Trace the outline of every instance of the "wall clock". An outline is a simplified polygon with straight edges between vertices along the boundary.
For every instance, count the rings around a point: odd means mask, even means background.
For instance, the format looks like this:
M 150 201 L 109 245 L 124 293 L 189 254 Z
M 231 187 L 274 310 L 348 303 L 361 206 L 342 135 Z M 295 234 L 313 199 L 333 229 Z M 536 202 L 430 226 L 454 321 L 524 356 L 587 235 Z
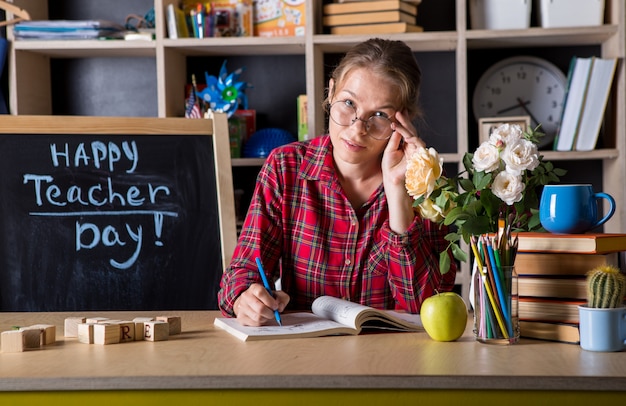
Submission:
M 516 56 L 499 61 L 486 70 L 478 81 L 473 93 L 473 110 L 476 120 L 487 117 L 530 116 L 532 129 L 540 123 L 542 131 L 547 135 L 541 139 L 540 147 L 544 147 L 552 143 L 557 132 L 561 117 L 567 85 L 567 78 L 559 68 L 547 60 L 531 56 Z

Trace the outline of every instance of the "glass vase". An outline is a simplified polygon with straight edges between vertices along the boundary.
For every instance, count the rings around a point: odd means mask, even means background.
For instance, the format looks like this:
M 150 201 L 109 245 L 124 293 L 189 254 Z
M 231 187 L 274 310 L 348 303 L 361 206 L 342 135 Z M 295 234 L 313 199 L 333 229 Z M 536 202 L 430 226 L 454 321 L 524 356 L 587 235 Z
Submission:
M 474 299 L 474 331 L 476 340 L 483 343 L 496 344 L 513 344 L 518 342 L 520 335 L 518 305 L 518 277 L 514 266 L 504 266 L 494 269 L 485 266 L 480 270 L 475 266 L 473 279 Z

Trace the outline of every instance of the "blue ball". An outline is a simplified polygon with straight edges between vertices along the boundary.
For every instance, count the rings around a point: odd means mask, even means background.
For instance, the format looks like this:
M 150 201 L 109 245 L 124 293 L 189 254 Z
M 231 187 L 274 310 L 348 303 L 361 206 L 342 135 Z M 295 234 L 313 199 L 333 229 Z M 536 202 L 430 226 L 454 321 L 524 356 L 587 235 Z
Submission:
M 267 128 L 256 131 L 246 142 L 243 149 L 243 157 L 250 158 L 266 158 L 273 149 L 279 146 L 293 142 L 297 140 L 291 133 L 285 130 L 277 128 Z

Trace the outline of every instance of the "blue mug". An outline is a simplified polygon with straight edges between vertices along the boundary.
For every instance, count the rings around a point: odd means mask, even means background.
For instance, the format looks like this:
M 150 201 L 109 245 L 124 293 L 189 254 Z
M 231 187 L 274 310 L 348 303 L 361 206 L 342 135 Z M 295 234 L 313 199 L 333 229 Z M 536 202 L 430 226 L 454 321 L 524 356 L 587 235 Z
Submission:
M 579 306 L 579 318 L 580 346 L 585 350 L 591 351 L 608 352 L 621 351 L 626 349 L 626 307 L 612 308 L 592 308 L 585 306 Z
M 568 185 L 546 185 L 542 191 L 539 210 L 540 222 L 548 232 L 560 234 L 574 234 L 587 232 L 603 224 L 611 218 L 616 208 L 615 200 L 609 194 L 601 192 L 595 194 L 591 184 L 570 184 Z M 608 213 L 598 220 L 598 212 L 597 203 L 602 199 L 606 199 L 610 205 Z

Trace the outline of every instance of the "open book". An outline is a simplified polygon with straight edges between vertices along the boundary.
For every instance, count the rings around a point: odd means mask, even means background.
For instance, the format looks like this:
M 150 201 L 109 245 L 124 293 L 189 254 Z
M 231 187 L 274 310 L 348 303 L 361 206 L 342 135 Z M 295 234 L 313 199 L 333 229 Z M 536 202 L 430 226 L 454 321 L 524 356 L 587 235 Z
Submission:
M 278 326 L 277 324 L 257 327 L 243 326 L 234 318 L 215 318 L 214 325 L 224 330 L 243 341 L 280 339 L 289 338 L 317 337 L 331 335 L 358 335 L 362 329 L 384 329 L 388 330 L 420 332 L 424 331 L 419 315 L 385 310 L 379 310 L 330 296 L 321 296 L 312 303 L 312 313 L 305 312 L 295 313 L 285 313 L 281 315 L 283 326 Z

